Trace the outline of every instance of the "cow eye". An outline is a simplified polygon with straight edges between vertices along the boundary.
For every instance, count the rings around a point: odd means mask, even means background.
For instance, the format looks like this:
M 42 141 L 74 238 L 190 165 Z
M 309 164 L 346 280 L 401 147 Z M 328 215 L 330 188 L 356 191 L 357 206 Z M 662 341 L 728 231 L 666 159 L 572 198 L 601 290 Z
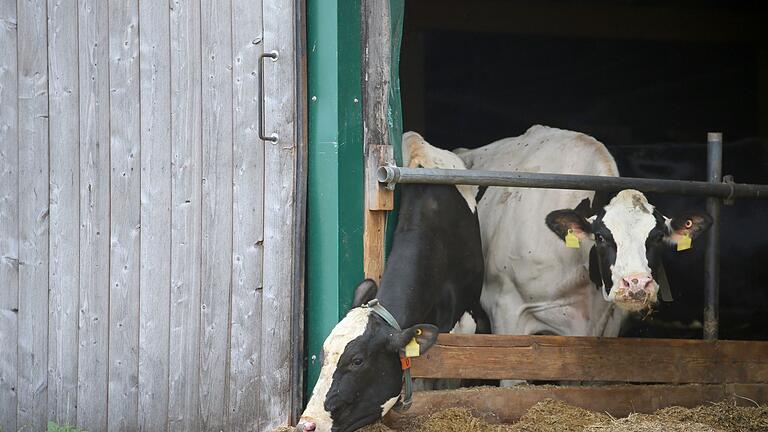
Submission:
M 355 366 L 361 366 L 363 363 L 363 359 L 361 358 L 355 358 L 352 363 Z
M 595 236 L 596 242 L 601 243 L 605 241 L 604 237 L 600 234 L 596 234 Z

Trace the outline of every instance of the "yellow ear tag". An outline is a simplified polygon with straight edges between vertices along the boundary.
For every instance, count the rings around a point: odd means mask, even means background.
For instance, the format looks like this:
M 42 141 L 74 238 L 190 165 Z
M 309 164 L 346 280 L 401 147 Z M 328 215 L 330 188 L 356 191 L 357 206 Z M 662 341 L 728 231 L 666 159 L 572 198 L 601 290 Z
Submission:
M 411 338 L 413 339 L 405 346 L 405 356 L 410 358 L 411 357 L 416 357 L 420 356 L 420 348 L 415 338 Z
M 682 236 L 677 242 L 677 251 L 681 251 L 689 249 L 692 247 L 692 240 L 688 232 L 685 232 Z
M 578 237 L 574 234 L 572 229 L 568 229 L 568 233 L 565 237 L 565 243 L 568 248 L 578 248 L 580 247 L 580 243 Z

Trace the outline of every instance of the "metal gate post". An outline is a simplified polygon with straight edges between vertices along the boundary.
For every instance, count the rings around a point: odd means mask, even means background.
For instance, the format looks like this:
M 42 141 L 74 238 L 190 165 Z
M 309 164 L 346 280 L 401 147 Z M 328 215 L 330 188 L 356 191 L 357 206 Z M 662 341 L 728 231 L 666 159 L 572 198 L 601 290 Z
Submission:
M 707 212 L 712 218 L 712 225 L 708 233 L 708 242 L 705 254 L 705 279 L 703 338 L 709 340 L 718 340 L 719 320 L 720 244 L 720 216 L 722 199 L 710 196 L 707 200 Z M 722 133 L 709 132 L 707 136 L 708 151 L 707 164 L 707 182 L 718 184 L 722 182 Z

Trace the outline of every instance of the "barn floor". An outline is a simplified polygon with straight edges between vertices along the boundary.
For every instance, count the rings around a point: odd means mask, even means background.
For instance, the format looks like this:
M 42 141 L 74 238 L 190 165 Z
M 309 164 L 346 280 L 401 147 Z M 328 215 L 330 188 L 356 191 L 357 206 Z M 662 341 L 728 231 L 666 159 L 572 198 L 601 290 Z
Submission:
M 485 432 L 511 431 L 524 432 L 735 432 L 768 432 L 768 406 L 740 407 L 733 401 L 724 401 L 694 408 L 670 407 L 659 410 L 652 414 L 632 414 L 624 418 L 614 418 L 607 414 L 590 411 L 550 399 L 546 399 L 533 406 L 516 424 L 494 424 L 492 416 L 475 413 L 463 408 L 450 408 L 425 416 L 398 419 L 396 423 L 388 426 L 379 422 L 361 430 L 365 432 L 466 432 L 470 431 Z

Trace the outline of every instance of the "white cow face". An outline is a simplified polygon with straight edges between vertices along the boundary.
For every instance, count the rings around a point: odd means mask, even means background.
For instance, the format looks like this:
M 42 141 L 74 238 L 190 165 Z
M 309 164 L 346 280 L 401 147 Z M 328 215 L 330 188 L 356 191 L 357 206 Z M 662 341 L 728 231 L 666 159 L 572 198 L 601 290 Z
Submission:
M 416 339 L 422 354 L 435 343 L 438 333 L 437 327 L 427 324 L 418 324 L 400 331 L 396 330 L 368 308 L 359 307 L 351 310 L 343 320 L 337 324 L 324 343 L 322 368 L 310 400 L 296 428 L 298 432 L 351 432 L 381 419 L 396 403 L 401 391 L 403 375 L 399 355 L 409 341 Z
M 659 286 L 654 277 L 660 266 L 664 243 L 674 245 L 688 237 L 693 240 L 709 228 L 712 221 L 710 216 L 702 212 L 688 212 L 673 219 L 666 218 L 648 202 L 644 194 L 635 190 L 623 190 L 595 215 L 587 219 L 579 209 L 567 209 L 554 211 L 547 216 L 546 221 L 549 228 L 563 239 L 570 232 L 581 241 L 594 242 L 590 255 L 590 277 L 598 287 L 603 286 L 606 299 L 613 302 L 622 309 L 636 311 L 650 308 L 656 303 Z

